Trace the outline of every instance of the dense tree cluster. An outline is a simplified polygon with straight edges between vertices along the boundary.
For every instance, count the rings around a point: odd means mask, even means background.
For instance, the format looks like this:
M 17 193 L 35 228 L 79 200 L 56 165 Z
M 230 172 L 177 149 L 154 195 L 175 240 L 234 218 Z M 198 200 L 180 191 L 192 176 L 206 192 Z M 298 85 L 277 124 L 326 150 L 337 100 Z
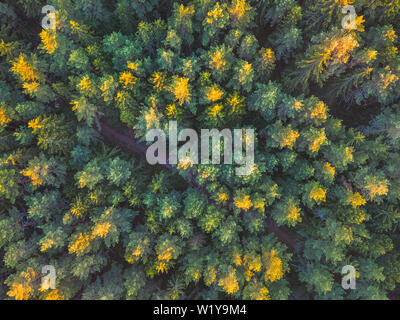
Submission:
M 400 0 L 231 0 L 202 0 L 184 1 L 162 0 L 48 0 L 19 0 L 0 2 L 0 298 L 5 299 L 315 299 L 386 299 L 395 294 L 400 278 L 400 156 L 400 58 L 398 51 L 400 28 Z M 247 129 L 255 129 L 255 163 L 249 175 L 237 176 L 233 165 L 193 164 L 189 158 L 174 164 L 151 166 L 145 159 L 147 131 L 156 127 L 168 132 L 169 120 L 176 120 L 179 128 L 243 129 L 245 145 Z M 357 269 L 357 290 L 344 290 L 341 285 L 341 269 L 348 264 Z M 343 7 L 353 5 L 357 13 L 354 28 L 342 29 Z M 42 29 L 42 7 L 48 4 L 57 10 L 49 15 L 55 22 L 55 29 Z M 45 264 L 56 268 L 56 289 L 41 280 Z

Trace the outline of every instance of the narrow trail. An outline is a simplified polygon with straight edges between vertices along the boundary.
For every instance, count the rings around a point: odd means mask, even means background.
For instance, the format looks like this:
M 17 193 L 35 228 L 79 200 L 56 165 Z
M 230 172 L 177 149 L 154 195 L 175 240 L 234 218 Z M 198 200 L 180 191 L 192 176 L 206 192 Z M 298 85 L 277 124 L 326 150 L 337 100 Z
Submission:
M 134 134 L 134 130 L 126 127 L 117 129 L 109 125 L 104 119 L 100 119 L 99 122 L 101 127 L 97 130 L 103 137 L 111 143 L 120 147 L 121 149 L 129 151 L 139 155 L 145 157 L 147 148 L 146 144 L 138 141 Z M 288 229 L 284 227 L 278 227 L 271 217 L 267 217 L 266 220 L 266 227 L 269 233 L 273 233 L 280 241 L 284 243 L 294 252 L 296 248 L 296 242 Z M 196 184 L 195 179 L 187 183 L 209 196 L 206 190 L 200 186 Z M 163 165 L 170 170 L 175 170 L 175 168 L 168 164 Z M 233 206 L 232 202 L 231 206 Z

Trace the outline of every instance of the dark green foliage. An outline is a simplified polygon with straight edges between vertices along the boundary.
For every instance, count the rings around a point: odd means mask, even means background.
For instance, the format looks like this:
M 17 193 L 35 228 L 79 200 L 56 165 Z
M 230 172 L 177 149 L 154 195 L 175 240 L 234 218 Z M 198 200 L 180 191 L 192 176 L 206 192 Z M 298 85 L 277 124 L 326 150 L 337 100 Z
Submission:
M 22 0 L 0 3 L 0 277 L 0 299 L 386 299 L 397 290 L 400 279 L 399 257 L 400 148 L 399 69 L 400 1 L 379 0 L 375 1 L 357 0 L 352 3 L 357 12 L 356 29 L 346 30 L 341 27 L 343 1 L 251 0 L 215 1 L 130 0 L 49 1 L 56 9 L 57 31 L 43 31 L 40 26 L 42 1 Z M 235 175 L 235 165 L 193 164 L 189 162 L 152 166 L 146 162 L 145 136 L 149 129 L 159 128 L 167 132 L 170 120 L 177 120 L 179 128 L 255 129 L 255 164 L 247 176 Z M 347 264 L 357 268 L 357 290 L 346 290 L 341 286 L 341 268 Z M 56 290 L 39 282 L 44 265 L 53 265 L 57 271 Z

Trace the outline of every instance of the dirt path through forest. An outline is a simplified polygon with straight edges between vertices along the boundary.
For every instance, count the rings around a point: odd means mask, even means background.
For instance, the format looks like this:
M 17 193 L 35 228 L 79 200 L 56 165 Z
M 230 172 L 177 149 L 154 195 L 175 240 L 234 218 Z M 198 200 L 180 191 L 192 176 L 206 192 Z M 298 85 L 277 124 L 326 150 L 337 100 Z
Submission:
M 100 134 L 110 142 L 116 145 L 125 150 L 133 152 L 144 157 L 145 157 L 147 148 L 146 144 L 141 142 L 135 137 L 133 129 L 125 128 L 118 129 L 111 126 L 106 122 L 102 119 L 100 119 L 99 122 L 102 128 L 98 130 Z M 269 233 L 274 233 L 279 240 L 284 243 L 294 252 L 296 248 L 296 243 L 289 231 L 286 227 L 278 227 L 271 217 L 267 217 L 266 220 L 266 227 Z M 195 179 L 193 179 L 191 183 L 200 191 L 206 193 L 205 189 L 195 183 Z M 168 164 L 165 165 L 169 170 L 175 170 L 172 166 Z

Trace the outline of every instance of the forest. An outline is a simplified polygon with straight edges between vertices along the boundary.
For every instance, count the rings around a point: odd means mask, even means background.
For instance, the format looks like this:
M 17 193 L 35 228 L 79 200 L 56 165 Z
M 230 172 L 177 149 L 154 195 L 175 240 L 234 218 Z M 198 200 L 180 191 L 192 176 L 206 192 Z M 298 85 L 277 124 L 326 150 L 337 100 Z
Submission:
M 1 0 L 0 11 L 0 300 L 386 300 L 400 300 L 400 0 Z M 169 143 L 184 144 L 167 138 L 171 123 L 176 123 L 178 132 L 188 128 L 200 133 L 202 129 L 239 131 L 244 150 L 254 142 L 254 162 L 247 174 L 237 174 L 238 164 L 224 162 L 226 139 L 209 145 L 221 152 L 220 164 L 194 162 L 190 155 L 179 157 L 177 162 L 149 163 L 146 156 L 151 147 L 146 135 L 154 129 L 164 132 Z M 351 287 L 345 285 L 343 267 L 354 271 Z

